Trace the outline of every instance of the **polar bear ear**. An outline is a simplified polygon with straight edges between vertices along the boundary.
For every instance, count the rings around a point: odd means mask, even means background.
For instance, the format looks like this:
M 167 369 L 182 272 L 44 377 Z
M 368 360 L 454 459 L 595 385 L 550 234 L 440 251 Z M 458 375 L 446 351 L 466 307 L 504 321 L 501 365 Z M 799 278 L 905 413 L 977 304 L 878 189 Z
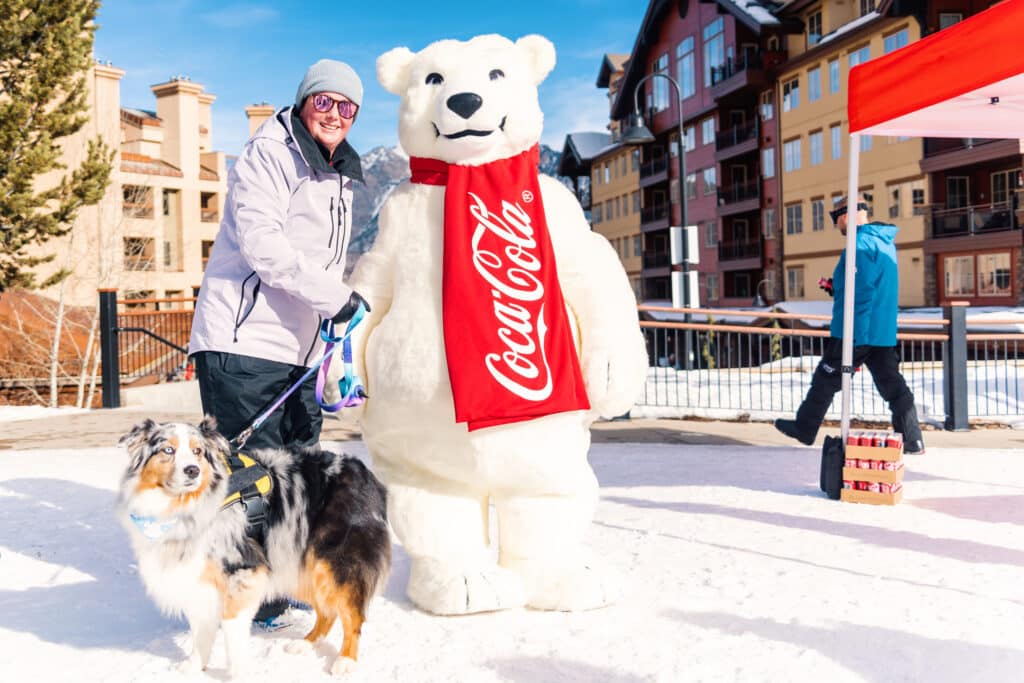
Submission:
M 410 69 L 415 56 L 413 52 L 405 47 L 397 47 L 378 57 L 376 64 L 378 81 L 388 92 L 400 96 L 404 94 L 407 88 Z
M 555 66 L 555 49 L 553 44 L 541 35 L 526 35 L 515 42 L 515 49 L 520 52 L 529 68 L 535 85 L 539 85 Z

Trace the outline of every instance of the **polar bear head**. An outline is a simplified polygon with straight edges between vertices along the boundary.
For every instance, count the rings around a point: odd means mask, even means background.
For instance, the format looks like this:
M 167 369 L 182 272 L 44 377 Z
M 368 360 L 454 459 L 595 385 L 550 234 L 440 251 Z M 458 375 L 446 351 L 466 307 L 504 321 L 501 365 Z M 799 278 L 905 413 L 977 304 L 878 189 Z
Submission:
M 447 40 L 437 41 L 415 54 L 406 47 L 395 48 L 377 59 L 378 80 L 386 90 L 401 97 L 399 117 L 399 140 L 409 155 L 437 159 L 450 163 L 475 165 L 512 156 L 528 149 L 539 141 L 544 118 L 538 102 L 537 87 L 555 65 L 555 49 L 551 42 L 539 35 L 530 35 L 513 42 L 499 35 L 482 35 L 467 41 Z

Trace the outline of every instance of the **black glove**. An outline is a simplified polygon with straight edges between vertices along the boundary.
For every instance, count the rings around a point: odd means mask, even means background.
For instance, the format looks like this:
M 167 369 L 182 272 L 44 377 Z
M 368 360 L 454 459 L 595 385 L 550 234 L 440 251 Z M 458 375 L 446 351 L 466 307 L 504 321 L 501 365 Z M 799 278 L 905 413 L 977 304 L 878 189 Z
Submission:
M 347 302 L 331 320 L 336 324 L 340 324 L 347 323 L 355 314 L 361 303 L 369 313 L 371 309 L 370 306 L 357 292 L 353 291 L 350 296 Z

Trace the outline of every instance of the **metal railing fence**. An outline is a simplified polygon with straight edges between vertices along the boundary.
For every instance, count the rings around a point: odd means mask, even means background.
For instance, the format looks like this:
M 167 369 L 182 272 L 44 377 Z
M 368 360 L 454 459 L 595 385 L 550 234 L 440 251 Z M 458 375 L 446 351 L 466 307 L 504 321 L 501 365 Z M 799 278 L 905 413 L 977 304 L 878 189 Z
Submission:
M 696 323 L 641 321 L 649 356 L 648 380 L 638 406 L 645 415 L 765 419 L 793 414 L 805 396 L 829 335 L 828 330 L 793 327 L 797 320 L 826 323 L 828 316 L 704 309 L 678 309 L 642 306 L 641 311 L 690 312 Z M 1010 417 L 1024 413 L 1024 334 L 951 334 L 950 315 L 941 319 L 899 318 L 901 329 L 915 328 L 898 335 L 897 347 L 903 376 L 914 394 L 920 418 L 945 423 L 951 428 L 965 428 L 967 417 L 980 418 Z M 889 421 L 889 408 L 875 389 L 870 371 L 864 366 L 852 378 L 852 412 L 856 419 Z M 692 334 L 693 370 L 681 370 L 682 334 Z M 826 418 L 840 419 L 841 399 L 837 393 Z M 720 323 L 715 317 L 749 318 L 755 325 Z M 985 320 L 987 326 L 1017 322 Z M 958 355 L 965 356 L 962 363 L 955 362 Z

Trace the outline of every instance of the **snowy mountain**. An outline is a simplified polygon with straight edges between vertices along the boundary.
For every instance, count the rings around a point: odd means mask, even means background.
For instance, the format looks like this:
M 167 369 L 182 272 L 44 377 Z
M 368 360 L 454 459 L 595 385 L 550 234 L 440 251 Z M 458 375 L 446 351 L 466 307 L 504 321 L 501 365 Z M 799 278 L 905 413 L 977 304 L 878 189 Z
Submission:
M 377 217 L 380 209 L 390 192 L 409 176 L 408 156 L 399 146 L 391 147 L 377 146 L 361 157 L 365 183 L 355 183 L 353 217 L 353 236 L 350 242 L 347 261 L 350 271 L 359 256 L 369 250 L 377 234 Z M 557 176 L 557 170 L 560 159 L 560 152 L 541 144 L 539 172 L 557 178 L 571 188 L 571 183 L 568 179 Z

